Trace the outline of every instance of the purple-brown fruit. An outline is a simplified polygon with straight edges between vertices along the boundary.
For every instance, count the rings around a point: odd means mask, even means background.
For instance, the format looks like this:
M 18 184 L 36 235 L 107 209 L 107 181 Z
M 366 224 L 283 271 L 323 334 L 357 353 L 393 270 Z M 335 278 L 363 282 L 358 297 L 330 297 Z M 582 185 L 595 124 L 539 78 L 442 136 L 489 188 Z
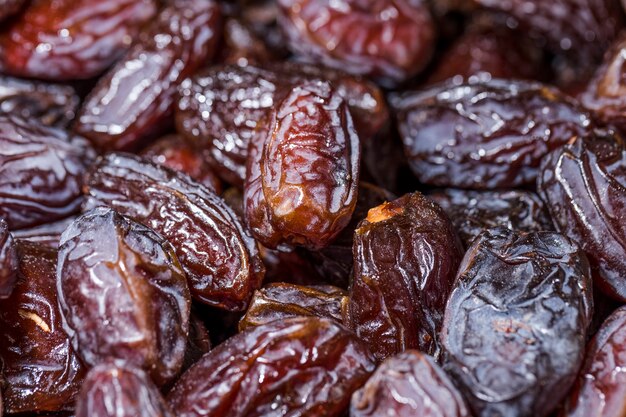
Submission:
M 7 223 L 0 216 L 0 300 L 8 298 L 11 294 L 17 280 L 18 265 L 18 258 L 15 243 L 12 234 L 9 232 Z
M 69 225 L 75 220 L 77 216 L 73 216 L 54 222 L 44 224 L 30 228 L 14 230 L 11 232 L 14 238 L 19 240 L 23 240 L 31 242 L 35 242 L 54 249 L 58 249 L 60 239 L 62 234 Z

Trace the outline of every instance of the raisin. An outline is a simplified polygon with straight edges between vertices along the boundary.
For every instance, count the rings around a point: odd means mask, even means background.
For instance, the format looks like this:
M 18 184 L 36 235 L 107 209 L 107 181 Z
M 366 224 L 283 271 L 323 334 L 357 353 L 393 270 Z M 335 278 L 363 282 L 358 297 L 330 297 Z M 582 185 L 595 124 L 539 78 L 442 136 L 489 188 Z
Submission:
M 282 246 L 301 246 L 316 250 L 327 246 L 348 223 L 355 208 L 359 175 L 360 142 L 353 126 L 349 110 L 343 98 L 336 93 L 328 82 L 310 81 L 298 86 L 273 110 L 268 124 L 266 140 L 250 142 L 248 165 L 244 194 L 246 218 L 254 236 L 264 245 L 271 248 Z
M 486 230 L 478 236 L 466 253 L 458 272 L 454 288 L 447 304 L 441 338 L 445 360 L 445 369 L 453 376 L 476 416 L 547 416 L 553 411 L 573 383 L 582 360 L 587 332 L 592 316 L 592 286 L 588 261 L 577 245 L 562 235 L 552 232 L 518 232 L 503 228 Z
M 30 228 L 14 230 L 13 229 L 12 234 L 15 239 L 24 240 L 31 242 L 35 242 L 54 249 L 58 249 L 60 239 L 63 232 L 76 218 L 76 216 L 72 216 L 55 222 L 44 224 Z
M 126 150 L 135 148 L 148 138 L 158 133 L 169 123 L 174 104 L 178 84 L 202 65 L 206 64 L 215 53 L 221 22 L 218 4 L 212 0 L 173 0 L 159 14 L 154 22 L 140 36 L 139 40 L 121 60 L 101 78 L 83 104 L 74 127 L 77 132 L 90 140 L 99 148 L 106 150 Z
M 0 0 L 0 21 L 13 14 L 20 10 L 21 7 L 25 4 L 26 0 Z
M 78 137 L 69 136 L 66 132 L 59 129 L 40 125 L 16 117 L 0 115 L 0 215 L 6 219 L 10 229 L 25 228 L 63 218 L 79 210 L 82 199 L 80 188 L 83 174 L 94 155 L 93 151 L 86 140 Z
M 11 296 L 0 303 L 0 325 L 3 331 L 3 343 L 0 343 L 0 356 L 2 360 L 2 371 L 6 382 L 3 390 L 4 410 L 9 413 L 57 411 L 73 409 L 73 401 L 80 388 L 86 370 L 72 347 L 69 339 L 63 329 L 61 313 L 57 304 L 57 296 L 55 281 L 57 251 L 31 242 L 17 242 L 17 250 L 19 259 L 18 280 Z
M 365 139 L 375 134 L 388 121 L 388 111 L 382 92 L 371 82 L 336 71 L 320 69 L 304 65 L 281 63 L 260 67 L 249 65 L 244 67 L 232 66 L 218 66 L 205 70 L 186 80 L 181 85 L 176 117 L 178 131 L 200 148 L 217 173 L 226 181 L 239 187 L 244 184 L 249 143 L 262 140 L 264 124 L 271 111 L 294 86 L 306 80 L 330 79 L 340 95 L 348 102 L 359 136 Z
M 310 316 L 331 319 L 339 323 L 343 323 L 343 311 L 348 301 L 347 292 L 340 288 L 327 285 L 305 286 L 283 283 L 274 283 L 255 291 L 246 314 L 239 323 L 239 329 L 244 330 L 248 328 L 265 324 L 278 320 L 283 320 L 291 317 Z
M 535 193 L 519 190 L 483 191 L 474 191 L 451 189 L 446 190 L 431 194 L 427 196 L 442 207 L 452 221 L 458 233 L 466 247 L 485 229 L 499 227 L 506 227 L 513 230 L 530 232 L 535 231 L 549 231 L 553 229 L 549 215 L 541 199 Z
M 440 353 L 438 334 L 442 324 L 444 310 L 462 254 L 460 243 L 451 223 L 441 208 L 416 191 L 370 210 L 367 217 L 359 225 L 354 234 L 354 273 L 351 285 L 348 315 L 350 326 L 360 338 L 366 341 L 378 361 L 405 350 L 416 348 L 428 354 L 438 357 Z
M 79 104 L 79 99 L 77 93 L 71 86 L 51 84 L 34 81 L 27 81 L 16 78 L 0 75 L 0 113 L 16 115 L 26 120 L 35 119 L 46 125 L 61 127 L 67 126 L 74 117 Z
M 221 191 L 221 184 L 219 179 L 195 148 L 185 141 L 178 135 L 168 135 L 154 142 L 139 154 L 157 164 L 163 165 L 172 169 L 184 172 L 192 178 L 209 189 L 219 194 Z
M 149 372 L 156 383 L 162 385 L 176 376 L 182 366 L 189 324 L 190 297 L 184 273 L 170 244 L 150 229 L 122 216 L 108 208 L 99 207 L 78 217 L 62 235 L 59 248 L 57 283 L 59 302 L 73 346 L 87 364 L 94 366 L 110 357 L 124 360 Z
M 197 301 L 230 310 L 244 311 L 254 290 L 260 286 L 264 273 L 264 269 L 255 241 L 233 211 L 216 195 L 184 174 L 154 164 L 130 154 L 110 153 L 102 158 L 89 172 L 85 182 L 86 208 L 101 205 L 107 205 L 160 233 L 174 246 L 177 255 L 186 272 L 192 295 Z
M 122 362 L 107 361 L 91 369 L 86 377 L 77 400 L 75 417 L 171 417 L 175 414 L 170 412 L 166 403 L 158 389 L 143 370 L 128 365 Z
M 369 0 L 365 1 L 349 0 L 332 1 L 328 0 L 278 0 L 281 12 L 279 23 L 288 38 L 290 49 L 301 56 L 330 67 L 336 68 L 355 74 L 370 76 L 382 84 L 391 87 L 400 83 L 419 73 L 429 62 L 434 50 L 436 34 L 435 25 L 425 0 Z
M 565 146 L 553 152 L 544 159 L 537 185 L 541 197 L 545 202 L 557 230 L 579 243 L 589 257 L 594 271 L 595 284 L 610 296 L 622 301 L 626 301 L 626 224 L 624 220 L 626 213 L 626 144 L 622 138 L 605 131 L 597 131 L 587 136 L 576 138 Z
M 355 392 L 352 397 L 350 413 L 350 417 L 368 417 L 388 416 L 403 417 L 469 417 L 470 414 L 461 395 L 446 374 L 435 362 L 432 358 L 416 350 L 410 350 L 389 358 L 384 361 L 366 383 L 364 387 Z
M 0 217 L 0 299 L 5 299 L 10 296 L 17 280 L 17 274 L 19 266 L 17 252 L 12 234 L 8 231 L 8 226 L 4 220 Z
M 0 34 L 0 71 L 12 75 L 60 81 L 64 80 L 87 79 L 98 75 L 117 60 L 129 46 L 142 24 L 148 21 L 155 15 L 156 6 L 153 0 L 54 0 L 33 0 L 31 5 L 4 30 Z
M 346 411 L 352 392 L 363 384 L 374 369 L 373 359 L 365 347 L 349 331 L 327 319 L 302 317 L 282 320 L 248 329 L 234 336 L 210 352 L 182 376 L 167 397 L 170 405 L 179 417 L 207 416 L 252 417 L 274 417 L 290 415 L 323 417 L 340 416 Z
M 524 185 L 535 182 L 542 155 L 564 144 L 573 136 L 587 132 L 591 124 L 590 117 L 573 101 L 555 89 L 542 84 L 524 81 L 494 79 L 456 85 L 449 83 L 432 87 L 417 93 L 408 93 L 395 102 L 399 115 L 399 127 L 412 170 L 421 183 L 449 187 L 487 189 Z
M 562 416 L 573 417 L 621 417 L 626 406 L 626 393 L 624 389 L 626 381 L 626 307 L 622 306 L 611 315 L 606 320 L 587 348 L 586 359 L 577 380 L 570 394 Z

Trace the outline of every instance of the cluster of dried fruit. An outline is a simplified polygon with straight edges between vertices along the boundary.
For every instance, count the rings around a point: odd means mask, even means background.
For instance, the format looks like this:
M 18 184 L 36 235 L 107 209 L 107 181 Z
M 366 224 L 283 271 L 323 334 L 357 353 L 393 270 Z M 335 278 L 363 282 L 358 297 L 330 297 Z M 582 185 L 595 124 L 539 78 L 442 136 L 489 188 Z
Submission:
M 0 0 L 0 414 L 93 417 L 280 417 L 416 417 L 623 417 L 626 406 L 626 258 L 626 34 L 626 17 L 618 0 Z

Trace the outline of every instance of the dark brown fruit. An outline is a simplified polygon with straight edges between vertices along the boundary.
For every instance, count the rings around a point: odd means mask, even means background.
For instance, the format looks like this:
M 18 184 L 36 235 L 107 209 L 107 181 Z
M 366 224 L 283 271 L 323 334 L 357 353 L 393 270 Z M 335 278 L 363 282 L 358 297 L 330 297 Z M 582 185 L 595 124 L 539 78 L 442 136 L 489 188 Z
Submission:
M 189 334 L 186 347 L 182 369 L 183 372 L 190 368 L 194 364 L 205 354 L 211 350 L 211 342 L 208 331 L 199 317 L 195 314 L 193 308 L 192 310 L 189 322 Z
M 310 81 L 293 88 L 290 94 L 276 106 L 269 119 L 266 140 L 250 142 L 244 197 L 246 219 L 255 237 L 264 245 L 271 248 L 282 246 L 301 246 L 315 250 L 325 247 L 335 238 L 348 223 L 356 205 L 359 174 L 360 144 L 347 104 L 328 82 Z
M 21 79 L 0 75 L 0 113 L 16 115 L 26 120 L 35 119 L 46 125 L 52 126 L 65 127 L 74 119 L 79 103 L 79 99 L 73 87 L 65 85 L 47 84 L 42 82 L 21 80 Z
M 621 307 L 612 314 L 604 323 L 587 348 L 586 360 L 567 402 L 562 417 L 623 417 L 626 406 L 626 307 Z
M 31 242 L 18 242 L 19 270 L 17 283 L 11 296 L 0 303 L 0 324 L 3 334 L 3 340 L 0 344 L 0 354 L 5 382 L 3 390 L 4 410 L 9 413 L 59 411 L 73 409 L 74 398 L 78 392 L 86 371 L 71 345 L 70 340 L 63 329 L 61 314 L 58 307 L 55 282 L 57 251 Z
M 259 288 L 264 275 L 264 269 L 256 243 L 234 212 L 216 195 L 184 174 L 176 172 L 129 154 L 112 153 L 103 157 L 93 168 L 86 179 L 85 192 L 88 197 L 84 207 L 91 207 L 107 205 L 119 212 L 157 231 L 172 244 L 186 273 L 192 295 L 197 301 L 225 309 L 238 311 L 245 310 L 254 290 Z
M 221 23 L 221 18 L 218 4 L 212 0 L 172 0 L 159 14 L 139 40 L 121 60 L 101 78 L 83 105 L 77 119 L 75 130 L 103 150 L 126 150 L 135 148 L 144 140 L 158 133 L 169 123 L 179 83 L 201 66 L 209 63 L 217 47 Z
M 7 28 L 0 33 L 0 72 L 19 76 L 53 80 L 58 81 L 90 78 L 98 75 L 115 62 L 131 44 L 144 23 L 150 20 L 156 14 L 156 6 L 154 0 L 33 0 L 25 12 L 11 21 Z
M 16 117 L 0 115 L 0 217 L 4 217 L 11 229 L 25 228 L 67 217 L 78 210 L 82 201 L 80 189 L 84 172 L 94 156 L 93 151 L 85 139 L 70 136 L 64 131 L 24 120 Z
M 374 369 L 373 359 L 365 347 L 349 331 L 329 320 L 309 317 L 287 319 L 248 329 L 232 337 L 206 355 L 181 377 L 168 396 L 169 404 L 179 417 L 211 416 L 246 417 L 276 417 L 283 416 L 326 417 L 343 416 L 349 403 L 352 392 L 363 384 Z
M 347 292 L 337 287 L 325 285 L 313 286 L 305 286 L 283 283 L 273 283 L 255 291 L 246 314 L 239 323 L 239 329 L 243 331 L 248 328 L 265 324 L 278 320 L 282 320 L 293 317 L 308 316 L 330 319 L 343 324 L 343 310 L 348 302 Z
M 18 263 L 18 258 L 15 243 L 12 234 L 9 232 L 7 223 L 0 217 L 0 299 L 5 299 L 10 296 L 17 281 Z
M 461 395 L 445 373 L 435 362 L 432 358 L 416 350 L 410 350 L 389 358 L 384 361 L 370 378 L 364 387 L 354 393 L 352 397 L 350 413 L 350 417 L 380 417 L 384 416 L 405 417 L 469 417 L 470 414 Z
M 467 252 L 459 269 L 454 289 L 447 304 L 444 323 L 441 333 L 441 342 L 444 349 L 445 369 L 453 376 L 476 416 L 524 416 L 541 417 L 549 415 L 567 393 L 582 362 L 587 332 L 592 316 L 592 286 L 589 266 L 586 257 L 576 244 L 559 234 L 551 232 L 522 233 L 502 228 L 487 230 L 478 236 Z
M 63 234 L 60 241 L 57 274 L 57 286 L 59 293 L 59 303 L 65 319 L 65 327 L 76 350 L 87 364 L 94 366 L 109 358 L 120 359 L 146 370 L 157 384 L 162 385 L 175 377 L 182 367 L 188 332 L 191 301 L 183 270 L 170 244 L 150 229 L 122 216 L 108 208 L 100 207 L 81 215 Z
M 397 100 L 399 128 L 412 169 L 421 183 L 447 187 L 490 189 L 501 187 L 512 187 L 533 183 L 536 178 L 541 159 L 546 153 L 563 145 L 573 136 L 588 132 L 591 125 L 590 116 L 573 101 L 555 89 L 542 84 L 523 81 L 493 79 L 458 85 L 449 83 L 435 86 L 421 92 L 406 94 Z
M 122 362 L 107 361 L 91 369 L 87 375 L 77 399 L 75 417 L 171 417 L 175 414 L 170 412 L 166 403 L 158 389 L 144 371 Z
M 314 62 L 355 74 L 370 76 L 386 86 L 393 86 L 406 80 L 419 73 L 429 62 L 435 46 L 436 34 L 434 22 L 426 2 L 421 0 L 341 0 L 337 1 L 323 0 L 278 0 L 281 13 L 279 23 L 288 38 L 290 49 L 299 55 Z
M 557 230 L 574 240 L 585 250 L 596 273 L 594 274 L 595 284 L 610 296 L 622 301 L 626 301 L 626 208 L 626 144 L 622 138 L 609 132 L 597 131 L 588 136 L 577 138 L 549 155 L 543 161 L 537 184 L 540 195 L 545 202 Z
M 14 230 L 11 232 L 15 239 L 23 240 L 31 242 L 35 242 L 54 249 L 58 249 L 60 239 L 62 234 L 65 230 L 76 218 L 76 216 L 72 216 L 52 223 L 47 223 L 37 226 L 31 228 Z
M 550 217 L 540 198 L 534 193 L 520 190 L 498 191 L 472 191 L 452 189 L 448 189 L 428 195 L 428 197 L 442 207 L 452 221 L 458 233 L 466 247 L 485 229 L 499 227 L 504 227 L 514 230 L 529 232 L 536 231 L 549 231 L 553 229 Z
M 273 61 L 278 58 L 273 50 L 247 26 L 245 22 L 240 19 L 234 18 L 228 18 L 224 24 L 223 41 L 219 61 L 228 64 L 234 64 L 244 66 L 251 64 L 257 65 Z
M 179 135 L 168 135 L 154 142 L 139 154 L 157 164 L 162 165 L 178 171 L 184 172 L 199 183 L 218 194 L 221 193 L 222 186 L 220 181 L 211 168 L 199 152 Z
M 350 327 L 366 342 L 379 361 L 408 349 L 418 349 L 437 358 L 440 352 L 438 334 L 442 324 L 444 309 L 454 281 L 454 276 L 462 256 L 461 246 L 450 221 L 442 209 L 422 195 L 416 192 L 371 209 L 354 233 L 354 274 L 350 289 L 349 316 Z

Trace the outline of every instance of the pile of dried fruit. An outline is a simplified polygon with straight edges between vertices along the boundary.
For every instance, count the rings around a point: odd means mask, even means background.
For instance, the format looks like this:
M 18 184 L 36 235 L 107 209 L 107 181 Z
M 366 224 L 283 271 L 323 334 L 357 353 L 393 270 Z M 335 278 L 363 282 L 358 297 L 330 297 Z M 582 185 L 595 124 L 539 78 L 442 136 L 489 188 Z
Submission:
M 0 0 L 0 415 L 102 417 L 624 417 L 626 407 L 626 288 L 626 107 L 626 15 L 618 0 Z

